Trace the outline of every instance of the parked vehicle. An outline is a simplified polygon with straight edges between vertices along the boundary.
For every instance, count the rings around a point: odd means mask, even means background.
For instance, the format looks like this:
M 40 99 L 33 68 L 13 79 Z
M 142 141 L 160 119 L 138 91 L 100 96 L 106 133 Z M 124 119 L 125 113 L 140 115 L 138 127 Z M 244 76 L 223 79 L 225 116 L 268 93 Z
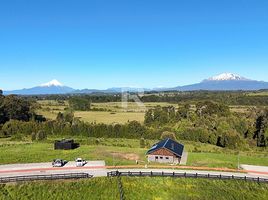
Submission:
M 76 161 L 76 167 L 82 167 L 88 162 L 86 161 L 81 158 L 78 158 L 74 161 Z
M 54 159 L 52 163 L 52 166 L 55 167 L 62 167 L 68 162 L 66 160 L 58 159 Z

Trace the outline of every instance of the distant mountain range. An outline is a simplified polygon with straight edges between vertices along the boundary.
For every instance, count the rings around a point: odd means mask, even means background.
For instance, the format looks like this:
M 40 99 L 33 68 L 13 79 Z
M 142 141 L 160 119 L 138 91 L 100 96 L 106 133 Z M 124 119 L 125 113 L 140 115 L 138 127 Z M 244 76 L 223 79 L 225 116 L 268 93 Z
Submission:
M 243 77 L 232 73 L 224 73 L 219 75 L 211 77 L 202 81 L 202 82 L 190 85 L 180 86 L 175 87 L 171 88 L 159 88 L 149 89 L 143 88 L 121 87 L 117 87 L 109 88 L 105 90 L 91 89 L 84 89 L 80 90 L 74 89 L 70 87 L 65 86 L 58 81 L 57 80 L 53 80 L 49 82 L 36 87 L 25 89 L 16 90 L 10 91 L 4 91 L 5 95 L 11 94 L 24 95 L 33 95 L 56 94 L 80 94 L 103 93 L 119 93 L 123 91 L 135 92 L 140 91 L 193 91 L 200 90 L 223 91 L 246 90 L 253 90 L 268 89 L 268 82 L 252 80 Z
M 14 94 L 21 95 L 35 95 L 54 94 L 62 94 L 71 93 L 75 91 L 73 88 L 65 86 L 56 80 L 53 80 L 49 82 L 32 88 L 24 89 L 9 91 L 4 91 L 4 95 Z
M 223 91 L 246 90 L 253 90 L 268 89 L 268 82 L 252 80 L 235 74 L 229 73 L 224 73 L 207 79 L 206 79 L 199 83 L 190 85 L 183 86 L 179 86 L 174 88 L 169 88 L 172 90 L 184 91 L 205 90 Z

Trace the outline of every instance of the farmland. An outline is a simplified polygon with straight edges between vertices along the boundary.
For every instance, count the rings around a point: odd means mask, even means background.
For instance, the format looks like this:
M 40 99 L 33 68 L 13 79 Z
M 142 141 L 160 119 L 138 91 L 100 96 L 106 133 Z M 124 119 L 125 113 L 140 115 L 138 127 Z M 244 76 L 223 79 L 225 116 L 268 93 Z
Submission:
M 178 109 L 179 105 L 174 103 L 156 102 L 149 102 L 151 103 L 146 102 L 143 107 L 139 107 L 136 103 L 132 102 L 128 102 L 127 107 L 126 107 L 120 102 L 109 102 L 105 103 L 92 103 L 92 111 L 74 111 L 75 118 L 76 117 L 83 121 L 91 123 L 102 123 L 107 124 L 120 123 L 122 124 L 131 121 L 135 120 L 143 124 L 144 119 L 145 111 L 156 106 L 166 107 L 164 106 L 173 106 Z M 49 119 L 56 119 L 58 112 L 64 112 L 64 110 L 68 108 L 68 103 L 66 100 L 64 104 L 60 104 L 56 101 L 50 100 L 51 101 L 45 100 L 39 101 L 41 108 L 37 112 L 42 115 Z M 240 106 L 236 105 L 234 106 L 230 106 L 231 111 L 239 113 L 244 113 L 248 112 L 248 109 L 255 106 Z M 195 109 L 195 105 L 192 105 L 192 109 Z
M 124 123 L 135 120 L 139 122 L 143 123 L 145 111 L 158 105 L 163 106 L 167 106 L 172 105 L 176 107 L 179 105 L 168 103 L 144 103 L 144 107 L 140 107 L 135 103 L 129 102 L 126 107 L 120 102 L 109 102 L 107 103 L 92 103 L 92 111 L 75 111 L 75 117 L 77 117 L 81 120 L 87 122 L 111 124 L 116 123 Z M 43 115 L 49 119 L 56 119 L 58 112 L 64 112 L 64 109 L 68 108 L 68 103 L 64 101 L 64 104 L 60 104 L 56 101 L 51 101 L 46 100 L 42 101 L 39 101 L 41 107 L 38 111 L 38 113 Z
M 122 177 L 122 181 L 125 197 L 126 200 L 153 199 L 207 199 L 205 200 L 214 199 L 268 199 L 268 184 L 259 184 L 251 182 L 237 181 L 208 180 L 202 179 L 186 179 L 158 178 L 145 177 L 147 178 Z M 53 182 L 47 181 L 31 183 L 10 184 L 0 185 L 0 200 L 13 199 L 22 200 L 30 199 L 34 200 L 45 199 L 74 200 L 81 199 L 81 195 L 84 197 L 90 197 L 90 199 L 119 199 L 118 187 L 116 178 L 93 178 L 95 179 L 72 181 L 57 181 Z

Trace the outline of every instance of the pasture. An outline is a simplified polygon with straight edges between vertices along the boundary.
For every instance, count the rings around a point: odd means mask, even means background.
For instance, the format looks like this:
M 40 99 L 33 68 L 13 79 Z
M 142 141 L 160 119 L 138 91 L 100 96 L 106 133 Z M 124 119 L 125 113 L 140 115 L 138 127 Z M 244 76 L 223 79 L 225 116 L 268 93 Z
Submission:
M 144 106 L 139 106 L 135 103 L 129 102 L 125 105 L 120 102 L 110 102 L 106 103 L 92 103 L 91 107 L 92 111 L 74 111 L 75 117 L 76 117 L 83 121 L 91 123 L 106 123 L 104 124 L 122 123 L 120 124 L 126 123 L 129 121 L 137 121 L 143 124 L 145 111 L 158 105 L 163 106 L 167 106 L 172 105 L 178 108 L 178 105 L 169 103 L 144 103 Z M 68 102 L 66 101 L 59 103 L 57 101 L 49 100 L 38 101 L 42 108 L 37 110 L 37 113 L 42 115 L 49 119 L 56 119 L 58 112 L 64 112 L 68 107 Z
M 144 117 L 146 110 L 153 108 L 156 106 L 173 106 L 178 109 L 179 105 L 177 104 L 161 102 L 156 102 L 144 103 L 144 106 L 139 106 L 133 102 L 129 102 L 125 105 L 120 102 L 109 102 L 107 103 L 92 103 L 91 107 L 91 111 L 74 111 L 75 118 L 76 117 L 83 121 L 91 123 L 100 123 L 109 124 L 118 123 L 122 124 L 131 121 L 137 121 L 143 124 L 144 120 Z M 68 103 L 67 101 L 59 103 L 57 101 L 49 100 L 44 100 L 42 101 L 38 101 L 41 106 L 41 109 L 37 109 L 37 113 L 42 115 L 49 119 L 56 119 L 58 112 L 64 112 L 68 107 Z M 248 109 L 254 106 L 230 106 L 231 111 L 235 112 L 242 113 L 248 112 Z M 192 105 L 192 108 L 195 109 L 195 105 Z
M 228 180 L 224 181 L 220 180 L 194 179 L 173 178 L 147 177 L 122 177 L 122 183 L 124 191 L 125 200 L 153 199 L 154 200 L 177 199 L 185 199 L 212 200 L 216 199 L 220 200 L 237 199 L 255 199 L 264 200 L 268 198 L 268 185 L 242 181 Z M 0 185 L 0 200 L 12 199 L 21 200 L 31 199 L 34 200 L 56 199 L 63 200 L 78 200 L 84 197 L 88 197 L 93 200 L 98 199 L 108 199 L 112 200 L 119 199 L 119 195 L 117 178 L 111 178 L 104 177 L 85 180 L 55 181 L 41 181 L 33 183 L 23 183 Z

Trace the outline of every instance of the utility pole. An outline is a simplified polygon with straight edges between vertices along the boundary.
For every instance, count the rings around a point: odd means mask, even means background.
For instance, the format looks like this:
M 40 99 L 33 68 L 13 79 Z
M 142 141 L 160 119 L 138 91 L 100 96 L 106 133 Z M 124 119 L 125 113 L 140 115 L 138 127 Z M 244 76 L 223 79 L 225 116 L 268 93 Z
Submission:
M 240 153 L 237 142 L 235 145 L 235 146 L 237 149 L 237 170 L 241 169 L 240 168 L 240 165 L 239 167 L 240 163 Z
M 115 166 L 114 163 L 114 152 L 113 155 L 113 166 Z
M 237 163 L 238 161 L 237 168 L 239 171 L 240 167 L 240 154 L 238 149 L 238 158 Z

